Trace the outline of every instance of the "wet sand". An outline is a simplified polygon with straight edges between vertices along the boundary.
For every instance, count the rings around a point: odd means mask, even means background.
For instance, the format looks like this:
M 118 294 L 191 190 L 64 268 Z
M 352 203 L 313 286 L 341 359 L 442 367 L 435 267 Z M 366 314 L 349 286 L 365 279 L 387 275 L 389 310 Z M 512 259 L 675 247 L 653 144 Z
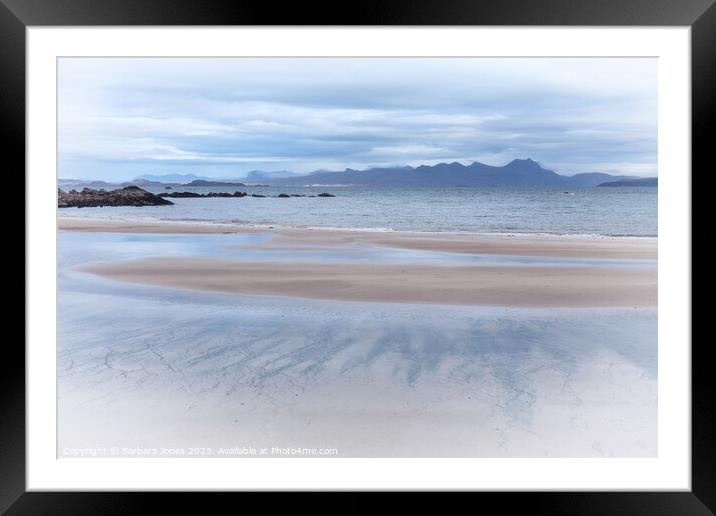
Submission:
M 120 222 L 105 224 L 82 220 L 81 233 L 62 230 L 58 236 L 58 456 L 74 457 L 73 450 L 95 447 L 193 449 L 197 447 L 333 448 L 340 457 L 654 457 L 657 453 L 656 262 L 551 257 L 544 259 L 396 250 L 371 239 L 386 239 L 395 246 L 430 245 L 441 251 L 458 250 L 460 239 L 511 253 L 532 241 L 546 242 L 544 252 L 573 253 L 576 245 L 590 251 L 650 244 L 635 239 L 489 236 L 263 229 Z M 195 235 L 245 231 L 259 234 Z M 188 233 L 180 235 L 130 233 Z
M 64 217 L 57 217 L 58 230 L 69 231 L 93 232 L 128 233 L 165 234 L 220 234 L 260 232 L 266 232 L 263 228 L 233 226 L 213 224 L 166 223 L 160 222 L 154 223 L 141 221 L 87 219 Z
M 296 229 L 247 227 L 213 224 L 157 223 L 66 218 L 58 218 L 58 229 L 68 231 L 178 234 L 262 233 L 268 233 L 275 237 L 263 246 L 268 248 L 279 246 L 308 246 L 329 247 L 364 244 L 420 250 L 479 254 L 614 259 L 657 259 L 657 238 L 651 238 L 550 235 L 499 235 L 354 231 L 335 229 Z
M 107 263 L 85 266 L 80 270 L 120 281 L 194 290 L 359 301 L 454 304 L 533 307 L 561 307 L 656 306 L 657 296 L 656 268 L 521 266 L 445 266 L 374 264 L 247 262 L 217 259 L 165 258 L 149 258 L 140 260 Z

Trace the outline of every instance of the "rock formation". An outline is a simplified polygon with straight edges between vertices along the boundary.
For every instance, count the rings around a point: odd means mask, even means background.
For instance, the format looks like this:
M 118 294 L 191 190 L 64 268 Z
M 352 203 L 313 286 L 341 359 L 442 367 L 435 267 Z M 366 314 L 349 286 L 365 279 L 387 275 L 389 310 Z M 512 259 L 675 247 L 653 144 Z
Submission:
M 120 189 L 112 190 L 85 188 L 79 192 L 73 189 L 68 192 L 58 189 L 58 208 L 73 207 L 131 206 L 146 206 L 173 205 L 173 203 L 159 196 L 145 190 L 137 186 L 128 186 Z

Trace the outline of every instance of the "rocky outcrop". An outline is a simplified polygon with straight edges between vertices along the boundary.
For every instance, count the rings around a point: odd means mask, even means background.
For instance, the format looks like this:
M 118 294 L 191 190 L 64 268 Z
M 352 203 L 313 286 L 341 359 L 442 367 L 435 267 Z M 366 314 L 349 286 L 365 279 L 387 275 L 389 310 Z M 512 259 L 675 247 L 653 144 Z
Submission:
M 237 191 L 232 194 L 233 193 L 217 192 L 210 192 L 206 194 L 206 197 L 246 197 L 248 194 L 245 192 L 241 192 Z
M 58 189 L 58 208 L 73 207 L 133 206 L 145 206 L 172 205 L 173 203 L 159 196 L 145 190 L 137 186 L 128 186 L 120 189 L 112 190 L 84 188 L 79 192 L 73 189 L 68 192 Z
M 167 197 L 174 198 L 196 198 L 205 197 L 205 195 L 193 192 L 188 192 L 166 192 L 158 194 L 160 197 L 167 198 Z
M 160 197 L 167 198 L 210 198 L 214 197 L 225 198 L 239 198 L 249 196 L 248 192 L 243 192 L 237 191 L 232 193 L 226 192 L 210 192 L 205 194 L 194 192 L 183 191 L 181 192 L 165 192 L 158 194 Z M 259 194 L 250 194 L 251 197 L 261 198 L 268 197 L 280 198 L 303 197 L 335 197 L 335 195 L 328 193 L 323 193 L 316 195 L 294 194 L 281 193 L 277 195 L 270 196 Z
M 193 198 L 216 197 L 246 197 L 248 194 L 245 192 L 241 192 L 237 191 L 232 193 L 226 192 L 210 192 L 206 194 L 202 194 L 194 192 L 189 192 L 185 191 L 183 192 L 173 192 L 167 193 L 167 192 L 158 194 L 160 197 L 181 198 Z

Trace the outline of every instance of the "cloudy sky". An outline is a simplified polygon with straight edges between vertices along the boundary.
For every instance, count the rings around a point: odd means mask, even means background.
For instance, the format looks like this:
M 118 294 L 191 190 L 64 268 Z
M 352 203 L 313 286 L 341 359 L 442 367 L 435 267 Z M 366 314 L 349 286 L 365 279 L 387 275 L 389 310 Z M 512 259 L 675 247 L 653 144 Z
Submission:
M 385 58 L 225 58 L 221 59 L 65 58 L 59 60 L 59 178 L 126 180 L 142 174 L 190 173 L 219 178 L 240 178 L 251 170 L 307 172 L 321 169 L 336 170 L 458 161 L 502 165 L 514 159 L 529 157 L 564 175 L 600 170 L 646 176 L 657 174 L 657 65 L 655 59 L 609 58 L 419 58 L 407 59 Z

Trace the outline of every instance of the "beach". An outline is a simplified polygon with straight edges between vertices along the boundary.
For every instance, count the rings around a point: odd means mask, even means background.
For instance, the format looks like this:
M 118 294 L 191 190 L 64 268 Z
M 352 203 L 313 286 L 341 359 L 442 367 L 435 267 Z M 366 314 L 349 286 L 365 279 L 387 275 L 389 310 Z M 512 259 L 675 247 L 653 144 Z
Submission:
M 656 458 L 659 453 L 659 350 L 676 349 L 675 332 L 658 333 L 683 319 L 659 319 L 659 270 L 676 262 L 659 261 L 659 238 L 671 235 L 682 218 L 671 201 L 682 183 L 660 176 L 657 58 L 465 58 L 335 57 L 162 58 L 60 58 L 55 64 L 57 121 L 49 151 L 56 162 L 54 183 L 31 182 L 39 200 L 54 196 L 56 227 L 33 215 L 34 226 L 57 230 L 34 247 L 33 263 L 57 256 L 56 318 L 55 338 L 33 343 L 33 352 L 57 371 L 57 458 L 83 457 L 120 458 L 392 458 Z M 665 234 L 659 216 L 673 217 Z
M 217 224 L 202 224 L 168 221 L 121 221 L 109 219 L 87 219 L 75 217 L 58 217 L 58 230 L 70 231 L 164 234 L 220 234 L 243 233 L 270 233 L 275 237 L 269 245 L 316 246 L 339 245 L 363 243 L 422 250 L 438 250 L 447 252 L 560 257 L 652 259 L 657 258 L 657 237 L 616 237 L 592 235 L 508 234 L 477 234 L 430 232 L 348 230 L 339 228 L 323 229 L 282 228 Z
M 209 448 L 215 458 L 242 447 L 331 449 L 340 457 L 480 456 L 647 457 L 656 454 L 656 374 L 657 238 L 536 235 L 495 235 L 252 227 L 166 222 L 59 218 L 59 456 L 74 456 L 84 445 L 118 447 L 127 455 L 166 456 L 167 449 Z
M 500 265 L 496 262 L 469 266 L 442 263 L 435 265 L 376 263 L 326 263 L 320 260 L 313 263 L 275 263 L 270 260 L 271 251 L 289 252 L 312 251 L 319 254 L 338 249 L 346 256 L 363 252 L 362 245 L 494 256 L 540 256 L 558 258 L 654 259 L 656 255 L 655 239 L 599 238 L 429 234 L 393 232 L 389 235 L 335 230 L 266 230 L 269 239 L 253 248 L 263 250 L 269 258 L 263 262 L 209 258 L 157 258 L 87 266 L 80 270 L 116 280 L 195 290 L 357 301 L 394 302 L 541 307 L 620 306 L 657 306 L 656 267 L 637 267 L 622 260 L 621 265 L 604 261 L 601 266 L 576 262 L 559 265 L 557 261 L 545 264 L 523 263 L 516 267 Z M 218 225 L 134 224 L 99 221 L 75 221 L 61 218 L 59 225 L 61 230 L 143 233 L 215 234 L 261 232 L 258 228 L 224 227 Z

